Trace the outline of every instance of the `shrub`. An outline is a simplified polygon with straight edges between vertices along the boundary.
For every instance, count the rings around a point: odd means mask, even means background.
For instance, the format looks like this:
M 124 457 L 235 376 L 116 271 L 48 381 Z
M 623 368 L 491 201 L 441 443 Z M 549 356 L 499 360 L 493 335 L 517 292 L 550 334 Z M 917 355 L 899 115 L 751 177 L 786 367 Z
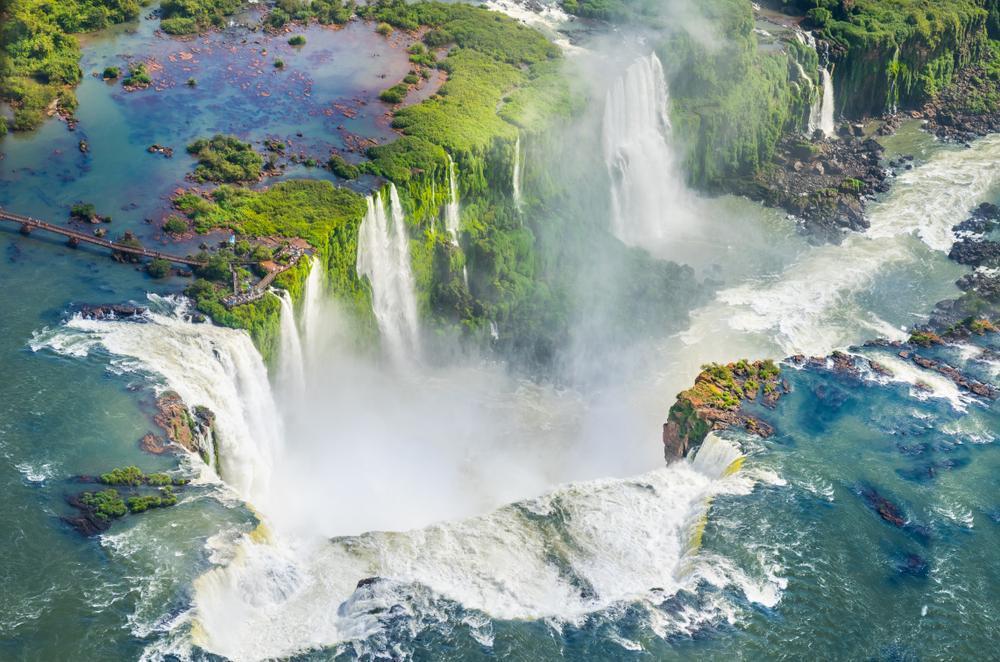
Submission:
M 384 102 L 392 104 L 397 104 L 402 102 L 405 98 L 408 92 L 408 88 L 407 85 L 400 83 L 384 90 L 380 93 L 379 98 Z
M 93 204 L 87 203 L 76 203 L 71 207 L 70 214 L 71 217 L 78 220 L 89 222 L 97 218 L 96 208 Z
M 302 35 L 294 35 L 288 40 L 288 44 L 292 46 L 302 46 L 306 44 L 306 38 Z
M 188 225 L 181 217 L 172 214 L 165 222 L 162 229 L 167 233 L 176 235 L 185 233 L 188 229 Z
M 328 161 L 328 168 L 336 175 L 344 179 L 350 180 L 355 179 L 359 176 L 360 172 L 359 168 L 355 165 L 348 163 L 341 155 L 333 154 Z
M 283 60 L 279 59 L 276 59 L 273 64 L 274 68 L 280 69 L 284 68 L 285 64 Z
M 127 511 L 126 504 L 117 491 L 113 489 L 108 489 L 97 493 L 85 492 L 79 496 L 80 502 L 94 510 L 97 517 L 103 520 L 108 520 L 118 518 L 124 516 Z
M 111 471 L 100 476 L 100 482 L 108 485 L 123 486 L 137 486 L 143 484 L 144 480 L 143 472 L 136 466 L 128 466 L 126 467 L 116 468 Z
M 155 258 L 150 262 L 148 263 L 146 268 L 147 272 L 152 278 L 159 279 L 167 277 L 171 271 L 171 263 L 162 258 Z
M 210 139 L 200 139 L 189 145 L 186 150 L 198 159 L 198 164 L 192 176 L 195 180 L 201 182 L 233 183 L 254 181 L 260 178 L 264 161 L 264 157 L 254 151 L 249 143 L 244 143 L 234 136 L 219 134 Z
M 409 85 L 413 85 L 419 83 L 420 77 L 416 74 L 411 72 L 404 77 L 403 82 Z
M 108 80 L 116 79 L 120 77 L 121 72 L 119 67 L 115 66 L 110 66 L 105 68 L 102 75 L 103 79 Z
M 197 80 L 192 77 L 188 79 L 186 83 L 188 87 L 196 87 L 197 85 Z
M 148 73 L 145 63 L 140 62 L 130 65 L 129 70 L 129 76 L 123 80 L 123 85 L 127 87 L 140 88 L 148 87 L 152 84 L 152 80 Z
M 376 32 L 381 35 L 386 36 L 390 35 L 393 31 L 392 26 L 384 22 L 380 22 L 376 28 Z

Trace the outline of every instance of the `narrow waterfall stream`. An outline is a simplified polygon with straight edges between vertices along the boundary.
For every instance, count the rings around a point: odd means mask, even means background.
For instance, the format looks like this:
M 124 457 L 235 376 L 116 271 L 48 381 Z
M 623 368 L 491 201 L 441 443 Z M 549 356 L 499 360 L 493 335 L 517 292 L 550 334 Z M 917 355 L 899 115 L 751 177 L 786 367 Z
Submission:
M 357 266 L 358 274 L 367 278 L 371 284 L 373 296 L 373 309 L 387 354 L 398 364 L 404 364 L 420 358 L 420 333 L 417 313 L 416 290 L 410 260 L 409 241 L 404 214 L 395 186 L 390 184 L 388 207 L 378 192 L 367 198 L 368 211 L 362 223 L 359 236 Z
M 448 156 L 449 200 L 445 208 L 445 217 L 446 229 L 451 235 L 454 244 L 458 246 L 458 240 L 460 228 L 460 205 L 457 181 L 456 165 L 449 154 Z

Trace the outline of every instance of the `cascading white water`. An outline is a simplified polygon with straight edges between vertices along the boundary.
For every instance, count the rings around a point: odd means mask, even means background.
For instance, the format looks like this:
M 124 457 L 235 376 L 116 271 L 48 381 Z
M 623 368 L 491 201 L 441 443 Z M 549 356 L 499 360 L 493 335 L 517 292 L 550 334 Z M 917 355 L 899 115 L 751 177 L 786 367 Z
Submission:
M 711 340 L 711 345 L 734 346 L 742 338 L 760 338 L 763 345 L 755 350 L 760 355 L 783 356 L 794 354 L 819 355 L 868 339 L 873 333 L 892 339 L 904 339 L 907 335 L 870 312 L 872 303 L 863 303 L 860 297 L 877 295 L 871 288 L 881 274 L 913 265 L 906 286 L 881 293 L 882 297 L 892 297 L 893 303 L 881 302 L 887 308 L 900 305 L 901 296 L 910 302 L 906 312 L 928 310 L 937 299 L 923 302 L 924 290 L 934 285 L 933 269 L 946 268 L 947 260 L 932 253 L 946 254 L 954 240 L 951 227 L 962 220 L 975 205 L 1000 191 L 1000 171 L 994 166 L 1000 157 L 1000 137 L 994 135 L 976 141 L 970 149 L 942 148 L 929 161 L 900 175 L 888 196 L 869 208 L 870 228 L 864 233 L 850 233 L 841 245 L 814 247 L 773 277 L 751 281 L 719 291 L 716 301 L 693 314 L 691 329 L 682 337 L 693 360 L 702 363 L 717 357 L 698 356 L 694 346 Z
M 669 142 L 671 130 L 668 112 L 668 91 L 661 62 L 654 53 L 636 60 L 608 92 L 603 120 L 603 146 L 605 162 L 611 179 L 611 230 L 625 244 L 645 246 L 672 237 L 681 231 L 686 221 L 686 206 L 687 192 Z
M 294 308 L 289 293 L 285 290 L 277 290 L 276 293 L 281 302 L 280 323 L 280 342 L 278 360 L 278 384 L 279 392 L 284 396 L 293 400 L 300 399 L 305 389 L 305 362 L 302 342 L 295 316 Z
M 373 308 L 385 349 L 396 364 L 405 364 L 420 355 L 419 325 L 415 282 L 410 261 L 409 240 L 402 208 L 395 185 L 390 184 L 389 211 L 378 192 L 366 199 L 368 208 L 359 232 L 357 266 L 358 274 L 368 278 L 372 288 Z
M 303 353 L 308 360 L 312 360 L 317 356 L 321 344 L 322 332 L 320 316 L 321 305 L 325 294 L 324 271 L 322 263 L 318 258 L 313 258 L 309 274 L 304 287 L 302 306 L 302 312 L 300 325 L 301 329 Z
M 456 166 L 450 155 L 448 155 L 449 196 L 449 200 L 445 208 L 445 220 L 446 230 L 451 234 L 453 243 L 458 246 L 458 239 L 460 227 L 460 204 L 457 183 L 457 177 Z
M 513 198 L 516 206 L 519 210 L 522 205 L 522 179 L 523 171 L 521 148 L 521 138 L 519 133 L 515 142 L 515 149 L 512 176 L 512 186 Z
M 728 456 L 739 453 L 721 439 L 709 440 L 706 453 L 723 459 L 717 462 L 678 463 L 629 479 L 607 479 L 564 485 L 543 496 L 519 502 L 484 515 L 399 533 L 372 532 L 328 541 L 304 551 L 274 545 L 245 543 L 236 559 L 226 567 L 211 571 L 198 580 L 194 600 L 201 627 L 199 644 L 216 653 L 241 661 L 284 657 L 296 651 L 369 636 L 381 626 L 378 615 L 397 605 L 425 604 L 442 596 L 497 619 L 550 619 L 567 623 L 625 601 L 637 605 L 666 633 L 686 633 L 733 610 L 721 588 L 740 592 L 749 600 L 772 608 L 781 597 L 778 578 L 751 579 L 746 573 L 716 558 L 700 557 L 689 539 L 705 516 L 712 497 L 721 493 L 745 494 L 754 482 L 748 477 L 724 478 Z M 654 607 L 683 589 L 696 592 L 703 583 L 714 588 L 706 603 L 673 616 Z M 358 580 L 373 576 L 385 579 L 371 588 L 357 590 Z
M 711 478 L 721 477 L 728 473 L 737 461 L 743 456 L 739 448 L 718 436 L 715 432 L 710 432 L 705 438 L 691 462 L 691 466 L 696 470 Z
M 834 87 L 833 89 L 832 77 L 827 67 L 823 67 L 821 71 L 822 101 L 819 116 L 819 127 L 827 138 L 835 136 L 835 122 L 834 118 L 835 108 Z
M 149 314 L 147 323 L 87 320 L 77 316 L 61 328 L 38 333 L 30 345 L 36 350 L 45 347 L 64 354 L 83 356 L 101 346 L 117 357 L 114 362 L 122 370 L 152 373 L 162 378 L 164 387 L 177 392 L 189 407 L 206 406 L 214 413 L 222 478 L 245 500 L 258 507 L 266 507 L 274 464 L 280 458 L 283 444 L 280 418 L 268 379 L 266 367 L 247 333 L 207 324 L 193 324 L 185 318 L 186 307 L 150 296 L 152 303 L 164 312 Z

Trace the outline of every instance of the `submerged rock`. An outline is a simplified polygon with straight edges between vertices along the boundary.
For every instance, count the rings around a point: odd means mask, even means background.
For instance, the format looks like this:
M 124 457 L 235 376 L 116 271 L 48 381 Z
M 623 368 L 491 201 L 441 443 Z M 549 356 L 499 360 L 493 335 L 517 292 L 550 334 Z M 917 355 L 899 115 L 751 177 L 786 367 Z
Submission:
M 136 306 L 125 304 L 107 304 L 103 305 L 84 305 L 80 307 L 78 312 L 83 318 L 93 320 L 119 320 L 142 321 L 148 309 L 140 306 Z

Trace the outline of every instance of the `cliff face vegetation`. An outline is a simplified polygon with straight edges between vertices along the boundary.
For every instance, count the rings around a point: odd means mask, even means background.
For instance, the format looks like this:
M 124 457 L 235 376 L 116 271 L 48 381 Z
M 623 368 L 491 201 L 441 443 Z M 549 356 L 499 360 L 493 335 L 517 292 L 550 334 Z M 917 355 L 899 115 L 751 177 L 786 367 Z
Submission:
M 980 61 L 987 53 L 988 39 L 996 36 L 998 4 L 995 0 L 793 0 L 789 4 L 806 13 L 810 26 L 816 29 L 817 36 L 831 44 L 831 55 L 836 67 L 834 78 L 838 102 L 837 111 L 851 117 L 879 114 L 898 107 L 913 108 L 934 97 L 950 84 L 957 72 Z

